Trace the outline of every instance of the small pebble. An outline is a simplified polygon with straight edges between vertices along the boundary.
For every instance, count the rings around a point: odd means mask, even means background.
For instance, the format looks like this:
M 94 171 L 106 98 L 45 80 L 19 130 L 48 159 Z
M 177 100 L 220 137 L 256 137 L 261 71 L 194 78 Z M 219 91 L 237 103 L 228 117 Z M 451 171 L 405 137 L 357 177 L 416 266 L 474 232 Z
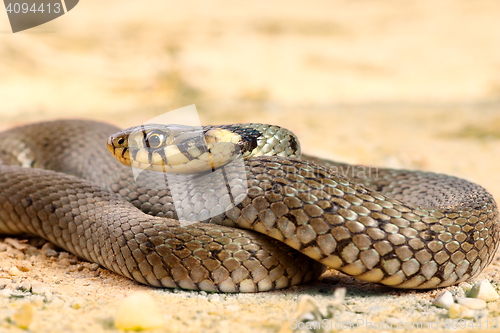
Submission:
M 483 300 L 475 298 L 458 298 L 457 301 L 457 303 L 465 306 L 471 309 L 482 309 L 486 308 L 486 302 Z
M 15 252 L 13 257 L 20 260 L 24 260 L 26 257 L 26 255 L 22 252 Z
M 70 260 L 67 258 L 63 258 L 59 260 L 59 265 L 62 267 L 66 267 L 71 265 Z
M 33 265 L 29 262 L 25 260 L 16 265 L 19 270 L 23 272 L 27 272 L 31 270 L 32 266 Z
M 50 298 L 52 297 L 52 292 L 48 289 L 49 288 L 42 283 L 38 282 L 33 282 L 31 288 L 31 292 L 34 294 L 45 296 L 45 297 Z
M 480 299 L 485 301 L 488 302 L 494 301 L 500 298 L 498 294 L 495 289 L 488 280 L 483 280 L 475 283 L 468 295 L 468 297 Z
M 474 316 L 474 310 L 459 304 L 452 304 L 449 309 L 449 318 L 453 319 L 464 318 L 473 318 Z
M 46 249 L 48 250 L 44 251 L 45 256 L 50 257 L 57 257 L 58 254 L 57 251 L 56 251 L 52 249 Z
M 58 252 L 54 249 L 56 248 L 55 245 L 49 242 L 47 242 L 42 246 L 41 250 L 44 255 L 48 257 L 56 257 L 58 256 Z
M 436 306 L 442 308 L 449 309 L 452 304 L 454 304 L 454 302 L 452 294 L 448 291 L 444 291 L 436 297 L 432 303 Z
M 27 329 L 33 320 L 33 316 L 34 312 L 33 306 L 29 303 L 24 303 L 24 304 L 20 306 L 20 308 L 15 311 L 12 317 L 12 318 L 15 322 L 17 326 L 23 329 Z
M 76 265 L 70 264 L 72 265 L 68 267 L 67 271 L 68 273 L 81 271 L 85 268 L 81 265 Z
M 17 286 L 17 289 L 28 291 L 31 289 L 31 283 L 27 280 L 26 280 L 22 282 Z
M 164 325 L 164 320 L 153 297 L 147 293 L 143 292 L 137 292 L 121 300 L 116 314 L 114 323 L 116 328 L 126 330 L 142 330 L 159 328 Z
M 13 247 L 18 250 L 24 250 L 29 247 L 28 246 L 26 243 L 26 241 L 21 241 L 17 239 L 11 238 L 5 238 L 5 242 Z
M 100 266 L 98 265 L 100 264 L 94 263 L 84 263 L 86 264 L 85 266 L 91 271 L 97 271 Z
M 18 276 L 22 275 L 22 273 L 16 266 L 12 266 L 9 270 L 9 272 L 8 272 L 10 276 Z

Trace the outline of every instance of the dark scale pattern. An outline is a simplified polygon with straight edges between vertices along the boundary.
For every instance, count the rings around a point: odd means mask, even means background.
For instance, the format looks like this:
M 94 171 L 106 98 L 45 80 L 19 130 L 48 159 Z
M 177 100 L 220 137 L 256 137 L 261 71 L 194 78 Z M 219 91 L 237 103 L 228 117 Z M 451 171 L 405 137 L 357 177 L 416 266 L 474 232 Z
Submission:
M 491 261 L 498 246 L 499 229 L 497 207 L 491 195 L 480 186 L 464 180 L 440 174 L 383 169 L 379 169 L 376 177 L 354 177 L 356 182 L 331 171 L 348 165 L 308 158 L 314 162 L 326 164 L 331 170 L 299 160 L 273 157 L 262 157 L 248 159 L 249 196 L 222 220 L 225 225 L 234 225 L 264 233 L 298 250 L 319 262 L 362 280 L 380 283 L 399 288 L 432 288 L 452 285 L 477 276 Z M 354 175 L 361 175 L 362 167 L 351 166 L 360 170 L 354 170 Z M 382 189 L 382 194 L 370 188 Z
M 108 135 L 118 131 L 115 127 L 96 122 L 74 121 L 57 121 L 14 129 L 0 134 L 0 150 L 4 163 L 32 165 L 41 168 L 54 168 L 89 180 L 53 171 L 0 165 L 0 233 L 7 234 L 29 233 L 40 236 L 86 260 L 95 262 L 117 273 L 142 283 L 157 287 L 179 288 L 227 292 L 253 292 L 285 288 L 316 279 L 324 270 L 324 266 L 281 243 L 254 232 L 201 223 L 180 227 L 179 221 L 147 215 L 136 208 L 145 208 L 147 213 L 168 216 L 172 209 L 167 190 L 151 190 L 163 177 L 152 177 L 158 173 L 144 173 L 134 182 L 130 170 L 114 160 L 104 147 Z M 43 150 L 51 156 L 42 155 Z
M 265 155 L 269 156 L 300 157 L 300 146 L 294 134 L 287 130 L 278 126 L 262 124 L 247 123 L 249 124 L 233 124 L 217 126 L 207 126 L 206 130 L 214 128 L 219 128 L 226 129 L 233 132 L 241 137 L 240 150 L 243 156 L 244 157 Z
M 478 185 L 453 177 L 438 174 L 353 166 L 305 157 L 327 168 L 292 158 L 274 157 L 252 157 L 247 162 L 248 191 L 238 176 L 233 186 L 242 203 L 211 220 L 226 226 L 203 223 L 192 224 L 186 227 L 177 221 L 169 189 L 160 186 L 166 182 L 162 173 L 143 171 L 135 182 L 130 169 L 113 159 L 104 147 L 107 137 L 118 129 L 101 123 L 76 121 L 59 121 L 14 129 L 0 134 L 0 157 L 5 165 L 0 166 L 0 232 L 13 234 L 25 232 L 41 236 L 77 255 L 139 282 L 155 286 L 230 292 L 241 291 L 249 292 L 283 288 L 313 279 L 322 273 L 324 264 L 360 279 L 401 288 L 432 288 L 454 284 L 474 277 L 491 261 L 498 246 L 498 211 L 492 196 Z M 272 125 L 245 124 L 219 126 L 228 129 L 235 128 L 241 133 L 259 132 L 255 151 L 259 155 L 299 156 L 300 152 L 296 138 L 288 131 Z M 227 185 L 209 179 L 203 180 L 213 195 L 200 210 L 225 210 L 229 199 L 223 193 Z M 230 165 L 224 168 L 228 174 L 239 172 Z M 55 170 L 60 172 L 23 168 L 17 165 Z M 236 226 L 257 231 L 263 234 L 231 228 Z M 195 196 L 190 199 L 193 205 L 199 205 Z M 184 191 L 192 191 L 187 182 Z
M 261 132 L 255 128 L 251 127 L 245 128 L 237 126 L 230 125 L 228 126 L 220 126 L 219 128 L 227 129 L 239 135 L 241 138 L 239 145 L 240 151 L 242 154 L 251 153 L 258 145 L 258 138 L 262 136 Z

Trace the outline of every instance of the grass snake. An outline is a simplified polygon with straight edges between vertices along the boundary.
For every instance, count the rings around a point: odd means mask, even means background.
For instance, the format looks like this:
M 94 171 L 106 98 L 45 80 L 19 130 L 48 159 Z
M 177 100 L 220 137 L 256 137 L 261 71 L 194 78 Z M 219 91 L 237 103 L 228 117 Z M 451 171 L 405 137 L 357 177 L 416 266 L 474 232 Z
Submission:
M 231 142 L 220 150 L 236 147 L 244 157 L 245 181 L 232 184 L 243 194 L 231 209 L 216 210 L 207 221 L 186 224 L 178 220 L 170 189 L 155 186 L 166 179 L 161 172 L 149 171 L 135 175 L 130 167 L 124 166 L 106 150 L 107 139 L 120 162 L 145 164 L 163 158 L 184 163 L 191 158 L 208 156 L 190 146 L 179 148 L 183 143 L 175 142 L 176 156 L 166 151 L 161 155 L 124 152 L 119 144 L 128 144 L 126 135 L 109 137 L 120 129 L 104 123 L 79 120 L 61 120 L 27 125 L 0 133 L 0 232 L 4 234 L 31 234 L 39 236 L 76 255 L 138 282 L 152 286 L 226 292 L 253 292 L 284 288 L 318 278 L 327 266 L 359 279 L 399 288 L 434 288 L 452 285 L 475 277 L 492 261 L 499 243 L 498 210 L 493 197 L 480 186 L 465 180 L 437 173 L 376 168 L 376 176 L 366 177 L 366 167 L 332 162 L 309 156 L 301 156 L 298 141 L 290 132 L 275 126 L 254 124 L 203 127 L 206 144 L 222 136 Z M 202 205 L 201 212 L 225 205 L 227 196 L 217 194 L 228 185 L 209 179 L 204 184 L 212 194 Z M 214 170 L 219 167 L 214 154 L 205 159 Z M 255 150 L 260 155 L 275 153 L 279 156 L 251 156 L 249 152 Z M 156 147 L 158 139 L 151 137 L 146 146 Z M 240 172 L 230 165 L 225 169 L 227 174 Z M 349 178 L 336 171 L 350 169 Z M 196 195 L 190 204 L 197 206 Z

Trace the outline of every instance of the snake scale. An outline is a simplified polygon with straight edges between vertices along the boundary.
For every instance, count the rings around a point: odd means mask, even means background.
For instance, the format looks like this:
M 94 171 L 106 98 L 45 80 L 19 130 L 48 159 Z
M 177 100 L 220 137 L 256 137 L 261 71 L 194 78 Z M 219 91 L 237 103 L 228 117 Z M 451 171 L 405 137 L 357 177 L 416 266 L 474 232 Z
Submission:
M 244 198 L 232 208 L 206 221 L 185 225 L 176 219 L 174 205 L 168 189 L 156 189 L 150 184 L 157 181 L 146 173 L 135 180 L 131 168 L 122 165 L 105 148 L 108 137 L 120 129 L 104 123 L 79 120 L 63 120 L 27 125 L 0 133 L 0 233 L 37 235 L 76 255 L 138 282 L 152 286 L 224 292 L 253 292 L 284 288 L 316 279 L 327 266 L 359 279 L 399 288 L 434 288 L 452 285 L 476 277 L 492 260 L 499 243 L 498 211 L 493 197 L 480 186 L 465 180 L 436 173 L 376 168 L 376 176 L 367 177 L 362 166 L 352 166 L 307 156 L 297 157 L 267 156 L 248 157 L 245 161 L 246 188 Z M 225 199 L 217 194 L 219 184 L 209 181 L 213 195 L 207 202 L 216 207 Z M 250 143 L 251 149 L 267 140 L 276 141 L 277 127 L 271 127 L 261 141 Z M 258 134 L 263 125 L 244 125 Z M 349 169 L 349 179 L 336 171 Z M 229 132 L 243 125 L 225 127 Z M 292 145 L 299 146 L 295 139 L 290 139 Z

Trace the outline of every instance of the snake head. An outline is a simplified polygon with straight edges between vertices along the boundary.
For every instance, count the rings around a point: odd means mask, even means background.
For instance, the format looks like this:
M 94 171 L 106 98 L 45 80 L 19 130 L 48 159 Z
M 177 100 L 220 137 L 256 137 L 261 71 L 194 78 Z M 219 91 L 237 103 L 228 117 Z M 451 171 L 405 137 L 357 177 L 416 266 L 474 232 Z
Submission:
M 178 125 L 147 124 L 126 129 L 110 136 L 107 142 L 107 148 L 116 159 L 125 165 L 142 169 L 172 173 L 194 173 L 213 170 L 226 164 L 239 156 L 239 148 L 240 136 L 226 129 L 214 128 L 205 129 L 201 127 Z

